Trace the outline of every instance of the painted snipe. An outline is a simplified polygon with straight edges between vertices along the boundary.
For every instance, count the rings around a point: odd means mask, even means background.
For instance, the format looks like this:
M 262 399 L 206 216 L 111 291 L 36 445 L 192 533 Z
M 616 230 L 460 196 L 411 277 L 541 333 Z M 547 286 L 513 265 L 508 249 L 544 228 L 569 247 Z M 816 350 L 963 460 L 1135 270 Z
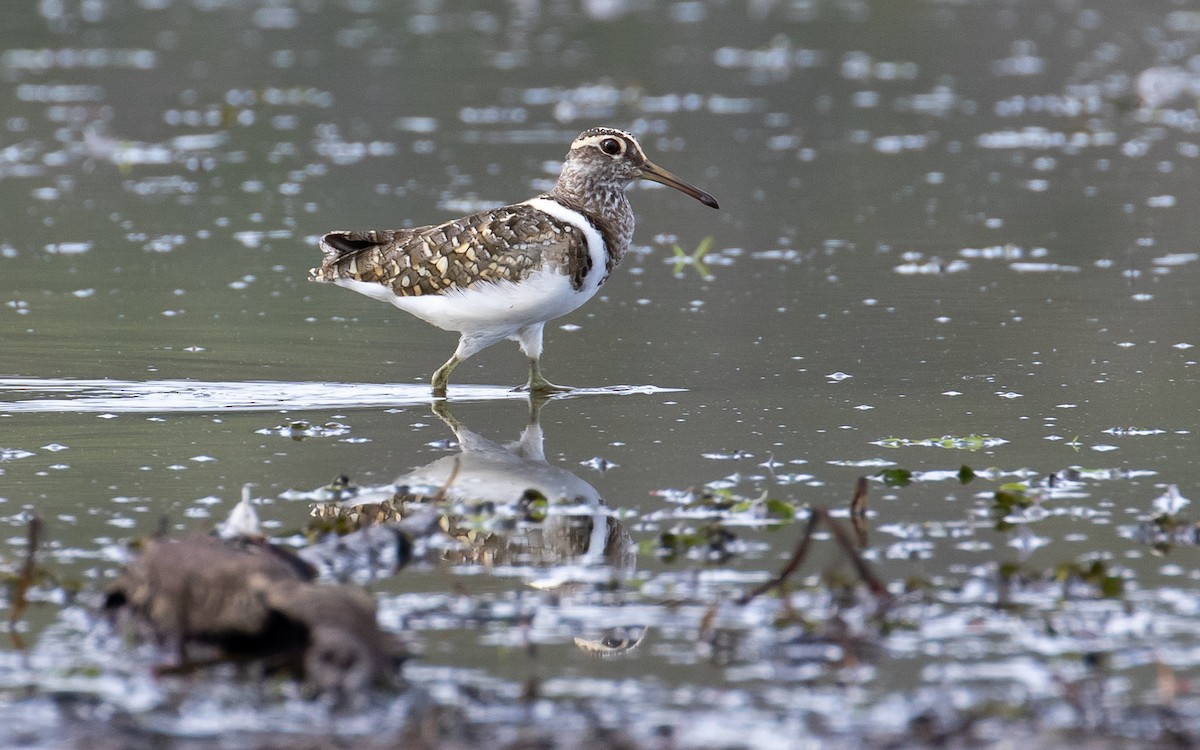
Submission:
M 521 203 L 484 211 L 438 225 L 396 230 L 342 231 L 326 233 L 319 243 L 324 254 L 321 266 L 310 271 L 310 280 L 333 283 L 390 303 L 442 329 L 461 332 L 455 354 L 432 375 L 434 396 L 445 396 L 451 371 L 470 356 L 504 339 L 515 340 L 530 361 L 529 391 L 537 396 L 567 389 L 546 381 L 539 366 L 545 323 L 577 309 L 595 294 L 628 250 L 634 228 L 634 217 L 624 189 L 639 177 L 668 185 L 716 209 L 719 205 L 711 195 L 685 182 L 650 161 L 632 134 L 612 128 L 591 128 L 573 141 L 556 184 L 549 192 Z

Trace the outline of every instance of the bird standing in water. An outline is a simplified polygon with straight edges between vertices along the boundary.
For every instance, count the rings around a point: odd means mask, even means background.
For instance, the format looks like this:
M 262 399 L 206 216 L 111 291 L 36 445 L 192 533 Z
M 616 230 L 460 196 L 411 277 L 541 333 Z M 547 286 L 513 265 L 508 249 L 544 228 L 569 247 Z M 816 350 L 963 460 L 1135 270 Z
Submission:
M 441 224 L 407 229 L 331 232 L 321 237 L 322 265 L 309 272 L 312 281 L 330 282 L 392 304 L 440 328 L 461 333 L 455 354 L 432 375 L 433 395 L 445 397 L 451 372 L 468 357 L 506 338 L 516 341 L 530 362 L 529 391 L 538 397 L 569 389 L 549 383 L 540 371 L 544 323 L 577 309 L 595 294 L 627 251 L 634 231 L 634 216 L 624 190 L 634 179 L 646 179 L 668 185 L 715 209 L 719 206 L 712 196 L 649 161 L 634 136 L 618 129 L 600 127 L 584 131 L 573 141 L 556 184 L 549 192 L 521 203 L 487 210 Z

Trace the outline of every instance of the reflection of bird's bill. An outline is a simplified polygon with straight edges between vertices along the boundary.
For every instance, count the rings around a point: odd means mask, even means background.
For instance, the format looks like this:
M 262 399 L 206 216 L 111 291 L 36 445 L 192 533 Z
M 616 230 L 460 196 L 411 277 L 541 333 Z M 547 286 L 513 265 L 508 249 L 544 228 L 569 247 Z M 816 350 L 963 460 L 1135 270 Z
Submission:
M 573 639 L 575 646 L 588 654 L 603 658 L 614 656 L 635 649 L 645 637 L 648 627 L 637 625 L 607 629 L 599 638 L 591 639 L 577 637 Z

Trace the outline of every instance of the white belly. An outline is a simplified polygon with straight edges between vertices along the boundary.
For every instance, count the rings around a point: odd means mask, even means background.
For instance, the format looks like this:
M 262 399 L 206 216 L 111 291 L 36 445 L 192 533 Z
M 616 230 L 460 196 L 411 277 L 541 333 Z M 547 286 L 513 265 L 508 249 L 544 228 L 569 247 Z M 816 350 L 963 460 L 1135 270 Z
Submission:
M 501 281 L 480 283 L 468 289 L 452 290 L 437 295 L 401 296 L 382 284 L 343 279 L 334 280 L 335 284 L 391 304 L 429 323 L 445 330 L 461 332 L 493 331 L 502 338 L 528 325 L 561 317 L 578 308 L 595 294 L 599 285 L 587 284 L 581 289 L 572 289 L 569 277 L 543 268 L 520 282 Z M 601 270 L 588 275 L 598 278 L 603 274 Z

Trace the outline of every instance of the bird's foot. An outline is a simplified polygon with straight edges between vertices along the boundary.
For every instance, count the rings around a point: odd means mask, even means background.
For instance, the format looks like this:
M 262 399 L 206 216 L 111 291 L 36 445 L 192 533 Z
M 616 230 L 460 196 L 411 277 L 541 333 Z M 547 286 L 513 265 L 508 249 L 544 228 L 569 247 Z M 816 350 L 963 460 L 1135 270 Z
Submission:
M 568 392 L 576 390 L 572 387 L 559 385 L 549 382 L 542 374 L 538 359 L 531 357 L 529 379 L 527 384 L 516 389 L 516 391 L 528 391 L 533 398 L 546 398 L 554 394 Z
M 543 398 L 560 393 L 565 393 L 576 390 L 574 387 L 555 384 L 541 377 L 530 379 L 527 384 L 518 387 L 513 390 L 520 392 L 528 392 L 531 396 Z

